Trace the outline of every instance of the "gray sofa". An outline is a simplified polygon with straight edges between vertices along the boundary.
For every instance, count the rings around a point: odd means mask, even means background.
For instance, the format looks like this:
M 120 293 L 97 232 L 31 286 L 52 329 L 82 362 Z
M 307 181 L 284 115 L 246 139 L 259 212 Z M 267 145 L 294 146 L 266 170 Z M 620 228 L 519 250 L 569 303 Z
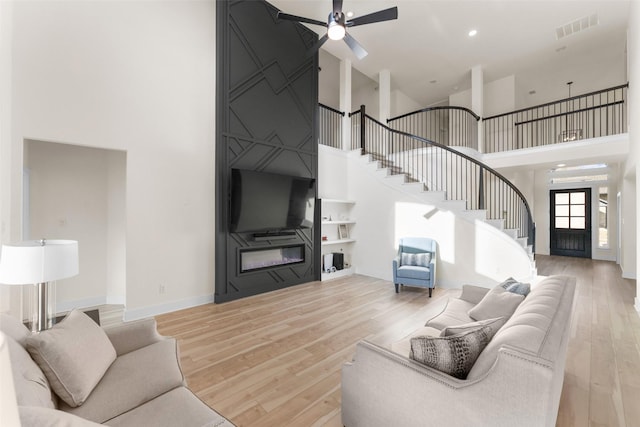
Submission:
M 102 424 L 113 426 L 210 426 L 229 427 L 234 425 L 197 398 L 187 387 L 180 366 L 176 339 L 161 336 L 157 333 L 155 320 L 151 319 L 127 323 L 114 327 L 102 329 L 80 311 L 74 318 L 81 327 L 76 330 L 70 328 L 73 322 L 66 319 L 42 336 L 39 342 L 16 318 L 0 313 L 0 342 L 7 346 L 20 420 L 23 427 L 32 426 L 88 426 Z M 63 346 L 74 349 L 72 353 L 67 353 L 64 347 L 59 351 L 55 348 L 65 339 L 71 339 Z M 74 377 L 56 385 L 57 379 L 52 380 L 52 375 Z M 83 363 L 80 367 L 68 363 L 79 358 Z M 104 365 L 106 370 L 94 369 L 98 365 Z M 47 354 L 48 360 L 43 360 L 42 354 Z M 2 372 L 7 372 L 6 366 L 2 366 Z
M 353 361 L 342 367 L 342 420 L 345 427 L 408 426 L 513 426 L 524 427 L 555 426 L 564 376 L 564 370 L 576 284 L 575 278 L 564 276 L 551 276 L 536 284 L 482 351 L 465 379 L 459 379 L 410 359 L 406 339 L 389 349 L 364 341 L 358 343 Z M 465 286 L 460 297 L 450 299 L 443 312 L 428 322 L 425 328 L 411 335 L 435 335 L 444 327 L 460 325 L 474 321 L 467 315 L 484 297 L 490 290 L 473 286 Z

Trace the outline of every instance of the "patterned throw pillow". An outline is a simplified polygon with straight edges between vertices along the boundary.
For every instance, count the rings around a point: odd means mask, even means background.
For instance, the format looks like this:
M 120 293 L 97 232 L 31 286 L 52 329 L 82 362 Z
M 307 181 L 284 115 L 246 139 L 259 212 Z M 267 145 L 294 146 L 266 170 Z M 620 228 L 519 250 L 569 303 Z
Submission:
M 431 253 L 409 253 L 401 252 L 401 265 L 428 267 L 431 262 Z
M 530 283 L 524 283 L 516 281 L 514 278 L 510 277 L 499 285 L 510 292 L 525 296 L 530 292 Z
M 422 336 L 411 338 L 411 351 L 409 357 L 418 362 L 460 379 L 465 379 L 479 355 L 486 346 L 490 340 L 491 326 L 481 326 L 481 327 L 456 335 L 445 337 L 434 337 Z

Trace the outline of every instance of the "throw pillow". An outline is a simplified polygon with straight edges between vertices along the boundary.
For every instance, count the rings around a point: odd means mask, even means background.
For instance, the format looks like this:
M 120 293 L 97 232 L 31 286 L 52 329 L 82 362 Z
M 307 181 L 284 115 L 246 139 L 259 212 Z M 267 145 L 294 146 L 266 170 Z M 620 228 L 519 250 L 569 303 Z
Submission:
M 488 337 L 490 341 L 497 332 L 506 322 L 506 317 L 500 317 L 498 318 L 488 319 L 464 324 L 455 326 L 450 326 L 445 328 L 441 331 L 439 336 L 443 337 L 455 335 L 467 332 L 478 328 L 484 326 L 490 327 L 489 335 Z
M 429 337 L 425 336 L 415 337 L 411 339 L 411 347 L 410 358 L 423 364 L 460 379 L 465 379 L 479 355 L 489 342 L 490 326 L 481 326 L 477 328 L 457 335 L 445 337 Z
M 519 282 L 514 279 L 510 277 L 500 284 L 503 288 L 510 292 L 511 292 L 525 296 L 529 294 L 530 290 L 530 283 L 525 283 Z
M 428 267 L 431 262 L 431 253 L 409 253 L 401 252 L 401 265 L 419 266 L 424 267 Z
M 523 301 L 525 296 L 506 291 L 502 286 L 498 285 L 489 291 L 477 305 L 468 311 L 469 317 L 476 321 L 489 319 L 499 317 L 504 317 L 508 320 L 522 301 Z
M 32 357 L 43 371 L 55 393 L 71 407 L 81 406 L 116 358 L 116 352 L 105 332 L 94 321 L 81 311 L 73 310 L 63 321 L 55 325 L 50 329 L 29 337 L 27 341 L 27 349 Z

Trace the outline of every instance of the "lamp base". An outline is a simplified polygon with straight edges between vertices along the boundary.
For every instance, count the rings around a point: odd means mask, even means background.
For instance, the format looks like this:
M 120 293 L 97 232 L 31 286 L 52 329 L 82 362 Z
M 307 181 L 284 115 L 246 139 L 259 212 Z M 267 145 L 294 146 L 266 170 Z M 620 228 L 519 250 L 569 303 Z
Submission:
M 37 333 L 50 328 L 53 326 L 55 314 L 55 283 L 42 282 L 34 285 L 35 286 L 34 293 L 31 299 L 32 300 L 30 328 L 33 333 Z

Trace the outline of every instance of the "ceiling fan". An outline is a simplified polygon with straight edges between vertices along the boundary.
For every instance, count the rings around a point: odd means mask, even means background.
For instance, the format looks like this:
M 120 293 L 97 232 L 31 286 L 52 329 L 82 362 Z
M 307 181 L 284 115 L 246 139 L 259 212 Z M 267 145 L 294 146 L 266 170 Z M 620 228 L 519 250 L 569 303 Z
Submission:
M 359 59 L 363 59 L 369 53 L 345 30 L 349 27 L 397 19 L 398 15 L 397 6 L 355 18 L 351 20 L 347 21 L 342 9 L 343 0 L 333 0 L 333 10 L 329 15 L 326 23 L 321 21 L 278 12 L 277 18 L 280 19 L 323 26 L 327 28 L 327 33 L 319 39 L 317 43 L 311 48 L 310 52 L 315 53 L 328 39 L 337 40 L 344 40 L 349 47 Z

